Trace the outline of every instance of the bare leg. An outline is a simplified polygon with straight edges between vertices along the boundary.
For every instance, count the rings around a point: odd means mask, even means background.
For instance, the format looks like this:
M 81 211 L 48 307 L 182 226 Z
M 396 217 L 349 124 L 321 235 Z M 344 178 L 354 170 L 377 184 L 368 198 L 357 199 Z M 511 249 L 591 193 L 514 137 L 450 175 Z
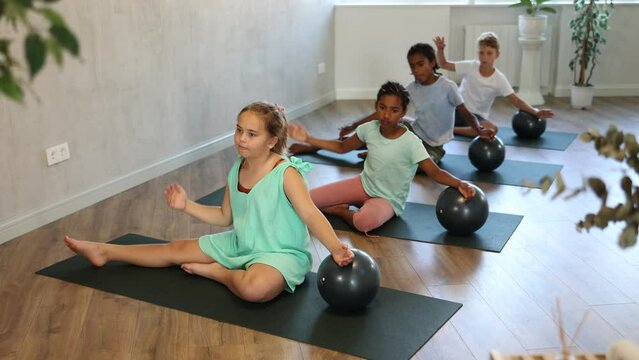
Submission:
M 246 270 L 231 270 L 224 267 L 218 263 L 207 264 L 197 263 L 186 263 L 181 266 L 187 272 L 217 281 L 228 287 L 230 291 L 240 298 L 247 301 L 254 302 L 265 302 L 269 301 L 278 295 L 284 290 L 286 283 L 281 273 L 276 269 L 268 265 L 256 263 L 252 265 Z
M 355 211 L 351 211 L 348 204 L 339 204 L 335 205 L 326 207 L 319 209 L 324 213 L 330 215 L 334 215 L 339 217 L 348 223 L 351 227 L 356 228 L 353 222 L 353 218 Z
M 474 129 L 469 126 L 456 126 L 454 129 L 454 134 L 456 135 L 468 137 L 475 137 L 479 134 Z M 480 123 L 483 127 L 492 129 L 495 133 L 495 135 L 498 131 L 498 127 L 494 124 L 491 122 L 487 120 L 481 120 Z
M 209 264 L 215 261 L 201 251 L 197 239 L 174 241 L 168 244 L 136 245 L 117 245 L 77 240 L 65 235 L 64 242 L 69 248 L 76 253 L 86 258 L 95 266 L 102 266 L 110 261 L 119 261 L 146 267 L 164 267 L 186 263 L 198 263 Z
M 291 145 L 288 149 L 289 153 L 294 154 L 292 155 L 299 154 L 312 153 L 316 152 L 320 149 L 316 147 L 309 144 L 296 143 Z

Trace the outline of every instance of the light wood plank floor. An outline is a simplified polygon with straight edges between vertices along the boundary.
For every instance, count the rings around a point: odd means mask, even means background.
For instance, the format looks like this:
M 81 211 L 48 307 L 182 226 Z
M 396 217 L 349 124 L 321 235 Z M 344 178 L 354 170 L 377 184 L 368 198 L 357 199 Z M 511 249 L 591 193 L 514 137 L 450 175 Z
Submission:
M 525 215 L 523 221 L 502 252 L 497 254 L 475 250 L 382 238 L 368 238 L 353 233 L 339 232 L 340 237 L 374 256 L 381 266 L 383 286 L 460 302 L 464 307 L 416 354 L 416 359 L 487 359 L 491 349 L 504 353 L 543 353 L 560 347 L 554 305 L 556 297 L 561 300 L 563 320 L 574 350 L 604 352 L 611 342 L 625 337 L 639 343 L 639 246 L 626 250 L 617 247 L 616 238 L 619 227 L 578 234 L 573 224 L 588 211 L 597 209 L 597 202 L 593 195 L 584 195 L 569 201 L 553 200 L 536 190 L 526 191 L 522 188 L 478 183 L 488 196 L 492 211 Z M 105 242 L 130 231 L 163 239 L 191 238 L 220 230 L 171 210 L 165 204 L 161 191 L 168 182 L 179 181 L 193 198 L 198 198 L 224 185 L 226 176 L 235 156 L 232 148 L 157 178 L 15 239 L 0 246 L 0 359 L 137 359 L 156 358 L 179 359 L 219 358 L 228 359 L 301 359 L 350 358 L 343 354 L 102 292 L 35 275 L 35 271 L 71 256 L 61 241 L 64 234 Z M 558 116 L 548 124 L 549 130 L 580 132 L 591 126 L 604 130 L 612 123 L 639 134 L 639 102 L 637 98 L 596 98 L 593 109 L 586 111 L 569 109 L 567 98 L 547 100 Z M 564 164 L 563 174 L 570 185 L 579 186 L 582 176 L 596 175 L 617 183 L 620 167 L 617 163 L 597 157 L 591 145 L 576 140 L 566 151 L 558 151 L 508 147 L 506 158 Z M 299 119 L 318 136 L 334 137 L 338 126 L 372 110 L 373 101 L 339 101 Z M 443 187 L 422 176 L 417 176 L 411 189 L 410 201 L 433 204 Z M 311 186 L 315 186 L 356 174 L 357 170 L 318 166 L 310 177 Z M 492 117 L 499 125 L 509 125 L 512 108 L 504 102 L 496 102 Z M 452 142 L 446 146 L 449 153 L 465 154 L 468 144 L 461 142 Z M 314 271 L 327 252 L 314 240 Z

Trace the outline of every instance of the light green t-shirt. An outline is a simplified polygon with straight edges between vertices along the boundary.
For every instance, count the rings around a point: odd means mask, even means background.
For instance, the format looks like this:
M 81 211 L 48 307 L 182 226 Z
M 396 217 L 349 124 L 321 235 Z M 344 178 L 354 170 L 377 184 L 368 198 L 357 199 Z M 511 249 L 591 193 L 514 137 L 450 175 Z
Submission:
M 430 158 L 421 141 L 415 134 L 408 130 L 397 139 L 387 139 L 380 132 L 380 123 L 376 119 L 358 127 L 356 133 L 359 139 L 366 144 L 368 151 L 361 177 L 364 189 L 369 196 L 383 198 L 390 202 L 397 217 L 403 213 L 411 182 L 416 172 L 419 162 L 428 158 Z
M 286 159 L 265 176 L 246 194 L 238 190 L 238 176 L 242 158 L 240 157 L 229 172 L 227 185 L 229 189 L 231 209 L 233 218 L 233 231 L 203 236 L 199 240 L 200 249 L 228 269 L 246 269 L 255 262 L 275 267 L 283 276 L 287 284 L 287 291 L 293 292 L 296 286 L 304 282 L 305 274 L 311 269 L 312 261 L 310 250 L 310 238 L 307 227 L 298 215 L 284 192 L 284 173 L 288 167 L 293 167 L 302 174 L 311 170 L 311 165 L 293 157 Z

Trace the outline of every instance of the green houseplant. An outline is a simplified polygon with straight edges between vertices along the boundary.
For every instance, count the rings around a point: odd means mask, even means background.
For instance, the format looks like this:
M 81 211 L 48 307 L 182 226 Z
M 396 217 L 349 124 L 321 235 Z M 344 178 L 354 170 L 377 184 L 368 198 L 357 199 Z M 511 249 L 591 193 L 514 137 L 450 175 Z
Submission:
M 519 15 L 518 20 L 518 26 L 520 37 L 526 39 L 540 39 L 544 37 L 547 21 L 547 16 L 541 12 L 550 13 L 556 13 L 555 9 L 544 4 L 551 0 L 521 0 L 518 2 L 509 6 L 509 7 L 518 8 L 524 8 L 526 14 Z
M 543 5 L 551 0 L 520 0 L 519 2 L 511 5 L 509 7 L 517 8 L 521 7 L 524 8 L 527 15 L 534 16 L 539 14 L 542 12 L 552 13 L 556 13 L 556 10 L 551 7 Z
M 605 44 L 606 40 L 604 36 L 604 31 L 609 29 L 608 23 L 614 5 L 612 1 L 604 0 L 574 0 L 574 7 L 576 14 L 569 24 L 571 32 L 571 40 L 575 47 L 574 56 L 568 65 L 573 72 L 573 84 L 571 88 L 571 106 L 574 108 L 586 108 L 592 105 L 592 97 L 594 89 L 590 81 L 593 74 L 593 71 L 598 62 L 598 57 L 601 53 L 600 46 Z
M 49 54 L 58 65 L 62 64 L 64 51 L 76 57 L 79 57 L 79 44 L 74 34 L 67 26 L 62 16 L 52 8 L 44 4 L 56 2 L 58 0 L 0 0 L 0 95 L 17 102 L 21 102 L 24 97 L 24 88 L 29 89 L 29 84 L 43 67 Z M 15 49 L 12 44 L 21 42 L 26 66 L 14 54 Z

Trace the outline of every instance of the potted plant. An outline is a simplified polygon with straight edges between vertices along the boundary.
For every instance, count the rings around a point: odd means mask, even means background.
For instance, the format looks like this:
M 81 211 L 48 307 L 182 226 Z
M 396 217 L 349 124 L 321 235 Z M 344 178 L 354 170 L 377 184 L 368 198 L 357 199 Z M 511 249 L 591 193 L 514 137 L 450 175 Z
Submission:
M 574 6 L 576 14 L 575 18 L 570 21 L 569 25 L 572 33 L 571 40 L 575 47 L 574 57 L 568 65 L 573 72 L 573 84 L 571 87 L 571 107 L 583 109 L 591 106 L 594 88 L 590 81 L 595 66 L 597 65 L 598 57 L 601 53 L 599 47 L 607 42 L 602 33 L 609 28 L 608 23 L 613 5 L 612 1 L 604 0 L 574 0 Z
M 518 20 L 519 37 L 526 39 L 540 39 L 544 37 L 547 21 L 547 15 L 541 13 L 541 12 L 554 13 L 557 11 L 553 8 L 543 4 L 551 0 L 520 0 L 519 2 L 511 5 L 508 7 L 521 7 L 525 8 L 525 14 L 519 15 Z

